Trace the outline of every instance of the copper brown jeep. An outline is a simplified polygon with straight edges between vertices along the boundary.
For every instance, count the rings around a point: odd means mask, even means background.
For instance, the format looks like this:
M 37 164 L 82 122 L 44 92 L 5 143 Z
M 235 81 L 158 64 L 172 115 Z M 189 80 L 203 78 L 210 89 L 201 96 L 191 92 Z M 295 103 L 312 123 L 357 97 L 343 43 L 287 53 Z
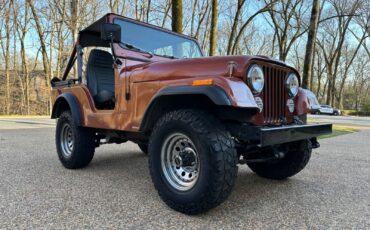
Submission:
M 190 37 L 114 14 L 108 14 L 80 32 L 63 76 L 52 80 L 53 118 L 57 119 L 56 140 L 57 153 L 64 167 L 74 169 L 85 167 L 91 162 L 96 147 L 102 144 L 132 142 L 137 143 L 141 150 L 149 156 L 150 174 L 155 187 L 166 204 L 178 211 L 190 214 L 200 213 L 218 205 L 228 197 L 233 189 L 238 169 L 237 164 L 245 163 L 257 174 L 263 177 L 278 180 L 293 176 L 303 169 L 309 161 L 312 148 L 320 147 L 315 137 L 332 132 L 330 124 L 306 124 L 306 115 L 310 110 L 307 91 L 299 87 L 301 78 L 296 70 L 282 62 L 262 56 L 238 56 L 204 57 L 197 41 Z

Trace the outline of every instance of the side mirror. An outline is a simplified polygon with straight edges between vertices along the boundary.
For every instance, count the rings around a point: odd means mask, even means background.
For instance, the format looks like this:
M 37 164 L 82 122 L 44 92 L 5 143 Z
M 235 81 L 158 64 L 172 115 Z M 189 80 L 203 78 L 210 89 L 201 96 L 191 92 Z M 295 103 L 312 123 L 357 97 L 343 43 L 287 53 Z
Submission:
M 116 24 L 106 23 L 102 25 L 101 32 L 101 39 L 104 41 L 108 41 L 114 43 L 120 43 L 121 41 L 121 27 L 118 25 Z

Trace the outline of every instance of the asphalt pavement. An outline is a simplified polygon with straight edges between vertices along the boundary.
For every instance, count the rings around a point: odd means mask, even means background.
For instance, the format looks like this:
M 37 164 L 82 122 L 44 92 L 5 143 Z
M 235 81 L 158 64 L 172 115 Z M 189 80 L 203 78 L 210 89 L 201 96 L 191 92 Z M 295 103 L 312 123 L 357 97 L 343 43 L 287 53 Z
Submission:
M 235 189 L 227 201 L 218 207 L 204 214 L 193 216 L 189 216 L 176 212 L 169 208 L 161 201 L 154 188 L 150 179 L 146 157 L 133 142 L 117 145 L 103 145 L 96 150 L 96 155 L 89 166 L 80 170 L 66 170 L 58 161 L 54 143 L 55 121 L 44 119 L 0 119 L 0 229 L 168 229 L 340 229 L 370 229 L 370 129 L 363 129 L 359 132 L 321 140 L 321 148 L 314 150 L 310 162 L 301 173 L 285 181 L 275 181 L 261 178 L 252 173 L 245 164 L 240 166 Z M 370 120 L 360 121 L 353 118 L 352 122 L 360 122 L 362 127 L 370 127 Z M 320 116 L 324 120 L 334 120 L 333 117 Z

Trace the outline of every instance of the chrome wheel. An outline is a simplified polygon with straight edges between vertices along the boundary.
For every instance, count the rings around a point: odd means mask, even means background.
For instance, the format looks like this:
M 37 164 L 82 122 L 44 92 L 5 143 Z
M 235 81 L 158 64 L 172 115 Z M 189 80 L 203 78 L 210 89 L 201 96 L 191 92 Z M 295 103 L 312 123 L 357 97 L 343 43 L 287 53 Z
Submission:
M 67 123 L 65 123 L 62 127 L 61 131 L 60 140 L 61 147 L 62 153 L 65 158 L 69 158 L 71 155 L 73 150 L 74 138 L 71 126 Z
M 168 183 L 174 188 L 181 191 L 186 191 L 191 189 L 196 183 L 198 179 L 199 174 L 200 166 L 199 156 L 195 147 L 193 143 L 190 138 L 183 134 L 179 133 L 175 133 L 167 137 L 164 142 L 161 151 L 161 164 L 163 173 Z

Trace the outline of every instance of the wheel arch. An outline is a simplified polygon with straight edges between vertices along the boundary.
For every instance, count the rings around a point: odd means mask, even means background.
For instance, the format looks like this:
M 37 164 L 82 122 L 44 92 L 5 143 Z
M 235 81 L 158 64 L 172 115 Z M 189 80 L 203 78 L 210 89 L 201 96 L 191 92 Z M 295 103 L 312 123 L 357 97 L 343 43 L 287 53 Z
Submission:
M 81 126 L 81 115 L 80 106 L 75 96 L 70 93 L 64 93 L 60 95 L 59 95 L 54 104 L 52 111 L 51 118 L 54 119 L 59 118 L 63 111 L 70 110 L 74 121 L 77 126 Z
M 146 110 L 140 126 L 140 131 L 145 132 L 150 131 L 161 116 L 167 112 L 178 109 L 190 108 L 194 109 L 207 110 L 212 112 L 216 115 L 220 115 L 231 114 L 237 117 L 236 111 L 246 113 L 251 116 L 256 113 L 254 109 L 244 109 L 233 107 L 231 101 L 224 90 L 222 88 L 215 86 L 177 86 L 175 87 L 170 87 L 160 90 L 151 100 Z

